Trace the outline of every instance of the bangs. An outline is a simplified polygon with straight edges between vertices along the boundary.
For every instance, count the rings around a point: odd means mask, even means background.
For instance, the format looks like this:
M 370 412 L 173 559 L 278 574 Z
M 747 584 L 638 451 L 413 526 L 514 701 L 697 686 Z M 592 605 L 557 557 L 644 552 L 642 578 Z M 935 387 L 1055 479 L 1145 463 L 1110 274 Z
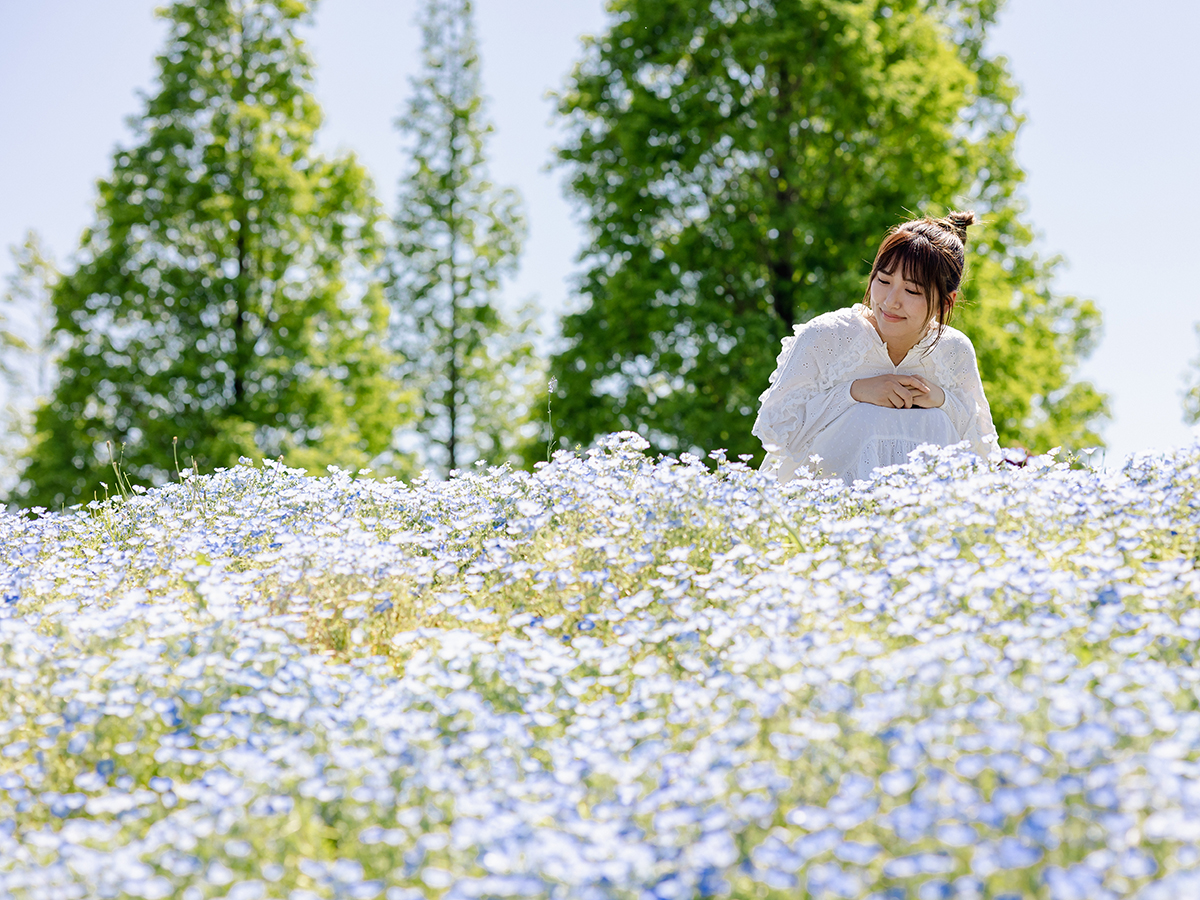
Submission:
M 925 291 L 927 298 L 931 295 L 930 289 L 937 284 L 936 274 L 941 264 L 940 254 L 932 242 L 920 235 L 909 232 L 898 232 L 885 242 L 875 261 L 872 276 L 881 271 L 889 275 L 894 274 L 899 267 L 902 278 L 918 285 Z
M 933 340 L 926 348 L 927 353 L 937 344 L 954 311 L 965 264 L 965 228 L 973 219 L 973 213 L 956 214 L 955 220 L 934 220 L 927 217 L 897 226 L 888 233 L 877 252 L 863 298 L 863 304 L 873 310 L 872 289 L 876 276 L 881 272 L 891 275 L 899 272 L 904 281 L 920 287 L 927 305 L 927 323 L 935 318 L 938 326 Z

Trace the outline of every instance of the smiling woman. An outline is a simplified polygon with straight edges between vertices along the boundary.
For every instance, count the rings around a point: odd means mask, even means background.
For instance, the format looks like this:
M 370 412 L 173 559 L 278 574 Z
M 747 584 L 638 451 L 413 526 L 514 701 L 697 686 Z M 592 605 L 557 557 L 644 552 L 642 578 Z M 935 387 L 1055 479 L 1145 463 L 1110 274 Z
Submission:
M 947 325 L 957 301 L 964 268 L 967 227 L 975 221 L 973 212 L 954 212 L 941 219 L 926 217 L 899 225 L 888 234 L 877 252 L 863 303 L 822 315 L 795 328 L 795 335 L 785 339 L 769 389 L 760 396 L 761 408 L 753 429 L 768 452 L 764 468 L 774 468 L 780 481 L 790 479 L 801 465 L 810 463 L 820 474 L 849 481 L 868 477 L 875 467 L 907 463 L 909 452 L 923 444 L 948 445 L 967 440 L 978 455 L 992 459 L 1000 453 L 988 403 L 983 391 L 973 346 L 965 335 Z

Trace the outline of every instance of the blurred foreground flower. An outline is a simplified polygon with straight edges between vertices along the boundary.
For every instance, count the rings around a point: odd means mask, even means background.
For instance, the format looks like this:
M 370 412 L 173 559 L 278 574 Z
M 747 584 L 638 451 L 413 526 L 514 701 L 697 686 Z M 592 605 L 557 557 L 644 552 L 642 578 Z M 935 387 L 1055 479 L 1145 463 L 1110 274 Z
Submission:
M 1075 470 L 1052 460 L 994 470 L 958 450 L 926 451 L 853 487 L 802 478 L 783 487 L 740 463 L 645 458 L 645 440 L 624 433 L 579 456 L 561 452 L 534 474 L 482 468 L 445 483 L 361 480 L 338 468 L 317 479 L 272 463 L 238 467 L 85 509 L 0 516 L 0 894 L 19 896 L 561 897 L 834 896 L 1182 896 L 1200 877 L 1200 714 L 1197 710 L 1199 449 L 1137 457 L 1121 471 Z

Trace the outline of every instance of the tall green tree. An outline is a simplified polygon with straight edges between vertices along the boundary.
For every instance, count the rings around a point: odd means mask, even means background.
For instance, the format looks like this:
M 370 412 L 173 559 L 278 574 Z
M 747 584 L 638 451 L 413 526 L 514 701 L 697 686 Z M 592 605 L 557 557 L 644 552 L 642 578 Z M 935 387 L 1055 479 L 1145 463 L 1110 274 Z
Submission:
M 31 411 L 46 398 L 50 386 L 55 353 L 53 334 L 53 314 L 50 297 L 59 276 L 57 267 L 42 246 L 40 236 L 29 230 L 22 245 L 9 248 L 15 268 L 5 291 L 0 298 L 0 383 L 3 387 L 3 404 L 0 408 L 0 491 L 6 492 L 14 486 L 22 464 L 21 459 L 30 430 Z
M 571 187 L 587 215 L 591 239 L 582 257 L 584 309 L 563 319 L 566 347 L 550 363 L 559 385 L 553 403 L 562 445 L 616 429 L 640 430 L 660 452 L 723 447 L 732 452 L 762 454 L 749 429 L 782 339 L 798 323 L 861 298 L 873 253 L 889 227 L 913 214 L 970 206 L 984 215 L 973 246 L 967 308 L 956 323 L 974 339 L 1002 441 L 1044 450 L 1053 443 L 1096 443 L 1093 426 L 1106 403 L 1092 386 L 1070 378 L 1096 337 L 1100 319 L 1093 305 L 1050 291 L 1055 262 L 1034 255 L 1015 191 L 1023 179 L 1012 149 L 1021 120 L 1004 60 L 986 55 L 984 40 L 999 0 L 613 0 L 609 31 L 589 42 L 559 102 L 572 134 L 559 155 L 571 170 Z
M 76 269 L 61 280 L 53 294 L 58 332 L 67 344 L 54 397 L 40 409 L 24 491 L 27 501 L 48 505 L 90 498 L 102 479 L 112 481 L 106 444 L 110 442 L 134 481 L 159 482 L 171 472 L 173 438 L 177 438 L 179 459 L 208 467 L 234 464 L 240 457 L 279 457 L 299 467 L 360 466 L 390 446 L 399 396 L 389 375 L 390 355 L 383 342 L 387 311 L 380 286 L 370 283 L 383 249 L 377 228 L 381 215 L 368 174 L 351 155 L 328 160 L 313 152 L 313 138 L 322 116 L 310 91 L 312 62 L 295 29 L 310 16 L 312 0 L 177 0 L 160 12 L 170 24 L 166 47 L 158 59 L 157 90 L 146 101 L 131 147 L 116 151 L 111 175 L 100 182 L 95 222 L 83 235 Z
M 400 369 L 404 383 L 419 393 L 413 430 L 424 458 L 448 471 L 480 459 L 495 463 L 516 459 L 523 439 L 521 425 L 529 419 L 532 388 L 540 376 L 530 341 L 531 317 L 512 323 L 497 303 L 502 278 L 515 270 L 526 228 L 517 191 L 493 185 L 488 178 L 485 143 L 492 129 L 485 116 L 471 0 L 427 0 L 422 16 L 423 70 L 412 82 L 413 95 L 406 113 L 396 122 L 411 151 L 411 167 L 400 184 L 393 275 L 389 286 L 395 346 L 405 360 Z

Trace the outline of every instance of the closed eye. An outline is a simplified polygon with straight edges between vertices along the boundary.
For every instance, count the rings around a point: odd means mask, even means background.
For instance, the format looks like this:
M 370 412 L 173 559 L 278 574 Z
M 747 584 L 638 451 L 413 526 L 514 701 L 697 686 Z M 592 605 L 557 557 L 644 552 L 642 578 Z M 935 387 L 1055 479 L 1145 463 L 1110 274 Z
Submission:
M 876 273 L 875 278 L 878 283 L 884 286 L 890 286 L 891 282 L 883 276 Z M 906 288 L 906 292 L 914 296 L 923 296 L 923 290 L 920 288 Z

